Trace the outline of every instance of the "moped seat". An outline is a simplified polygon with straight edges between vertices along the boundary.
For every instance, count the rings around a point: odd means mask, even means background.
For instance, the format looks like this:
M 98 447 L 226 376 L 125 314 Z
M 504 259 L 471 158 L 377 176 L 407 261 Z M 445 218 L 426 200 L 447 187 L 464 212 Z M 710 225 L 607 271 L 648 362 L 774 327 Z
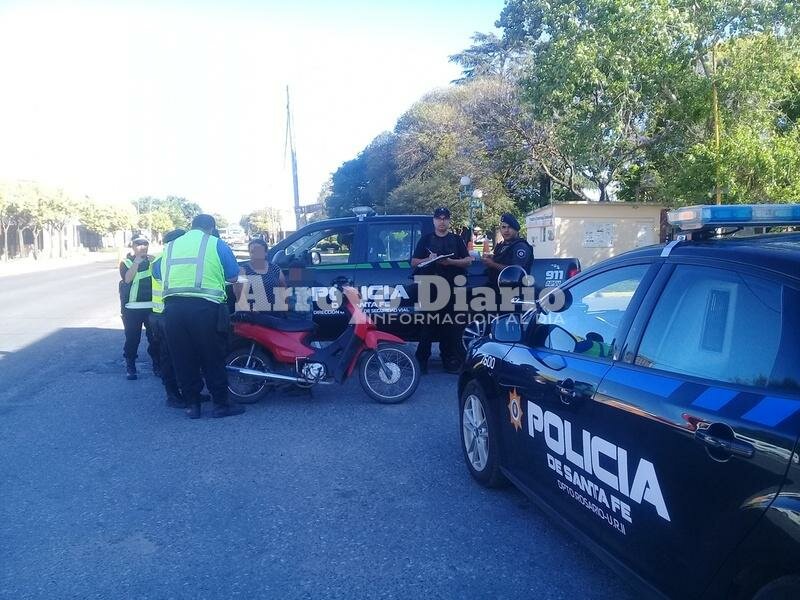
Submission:
M 259 312 L 240 311 L 233 314 L 230 319 L 234 322 L 240 322 L 249 323 L 281 331 L 292 332 L 300 332 L 313 331 L 316 325 L 311 321 L 291 319 L 277 317 L 267 313 Z

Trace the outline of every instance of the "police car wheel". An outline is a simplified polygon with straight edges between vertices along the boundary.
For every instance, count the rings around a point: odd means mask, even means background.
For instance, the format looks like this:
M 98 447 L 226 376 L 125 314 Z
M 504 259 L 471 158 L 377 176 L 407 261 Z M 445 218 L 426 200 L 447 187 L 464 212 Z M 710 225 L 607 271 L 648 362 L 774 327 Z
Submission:
M 244 376 L 228 371 L 228 390 L 232 399 L 238 403 L 249 404 L 257 402 L 272 386 L 268 380 Z M 256 347 L 251 354 L 251 347 L 249 344 L 235 349 L 226 358 L 226 366 L 251 369 L 259 371 L 273 371 L 273 361 L 266 353 Z
M 402 402 L 412 395 L 417 389 L 420 379 L 420 367 L 414 355 L 407 350 L 403 345 L 391 343 L 379 344 L 378 350 L 366 353 L 359 364 L 359 377 L 362 387 L 369 396 L 380 403 L 391 404 Z
M 465 387 L 460 399 L 461 440 L 465 461 L 472 477 L 482 485 L 488 487 L 499 487 L 508 482 L 500 471 L 500 464 L 498 432 L 499 428 L 488 404 L 486 394 L 477 382 L 471 381 Z
M 463 350 L 468 352 L 470 345 L 473 341 L 482 337 L 486 334 L 487 324 L 485 320 L 481 319 L 475 319 L 466 325 L 462 333 L 462 337 L 461 338 Z
M 790 600 L 800 598 L 800 576 L 788 576 L 777 579 L 762 588 L 754 595 L 753 600 Z

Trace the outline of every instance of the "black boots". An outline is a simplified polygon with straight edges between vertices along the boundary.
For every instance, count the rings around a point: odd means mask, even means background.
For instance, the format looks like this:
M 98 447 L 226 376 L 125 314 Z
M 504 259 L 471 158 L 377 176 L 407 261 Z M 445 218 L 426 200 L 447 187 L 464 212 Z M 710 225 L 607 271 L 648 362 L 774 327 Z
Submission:
M 135 362 L 136 360 L 126 359 L 126 371 L 128 380 L 137 380 L 137 372 Z

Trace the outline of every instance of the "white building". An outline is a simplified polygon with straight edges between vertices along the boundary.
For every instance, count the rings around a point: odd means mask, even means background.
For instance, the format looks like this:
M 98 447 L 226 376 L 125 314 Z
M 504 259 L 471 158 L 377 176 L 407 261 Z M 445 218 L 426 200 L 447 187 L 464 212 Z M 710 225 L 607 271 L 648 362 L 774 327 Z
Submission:
M 586 268 L 598 262 L 632 249 L 658 243 L 664 240 L 666 234 L 665 207 L 660 204 L 623 202 L 597 202 L 578 201 L 572 202 L 553 203 L 535 210 L 526 217 L 527 239 L 534 247 L 535 258 L 557 257 L 561 258 L 576 257 L 581 261 L 582 268 Z

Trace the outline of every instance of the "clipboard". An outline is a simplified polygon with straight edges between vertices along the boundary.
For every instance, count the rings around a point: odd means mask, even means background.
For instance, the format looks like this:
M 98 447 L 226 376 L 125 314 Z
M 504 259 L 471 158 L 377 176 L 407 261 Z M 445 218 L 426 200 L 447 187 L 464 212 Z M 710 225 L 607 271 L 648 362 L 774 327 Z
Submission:
M 440 255 L 432 259 L 428 259 L 416 265 L 417 269 L 423 268 L 429 265 L 434 263 L 439 260 L 444 258 L 448 258 L 454 256 L 454 253 L 448 253 L 450 254 Z

